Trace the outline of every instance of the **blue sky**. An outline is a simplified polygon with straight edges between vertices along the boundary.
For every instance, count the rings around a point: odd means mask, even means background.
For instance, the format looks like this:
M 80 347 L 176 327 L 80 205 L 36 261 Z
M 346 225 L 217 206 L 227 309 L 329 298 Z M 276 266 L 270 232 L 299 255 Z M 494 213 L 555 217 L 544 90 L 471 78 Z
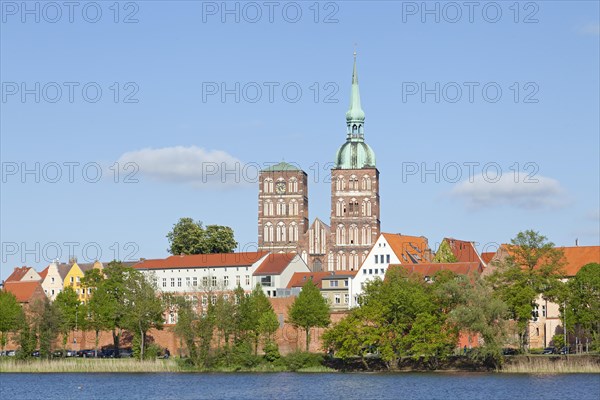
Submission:
M 254 249 L 257 226 L 256 167 L 285 160 L 299 164 L 309 175 L 310 217 L 329 221 L 330 189 L 326 176 L 338 147 L 344 142 L 354 46 L 358 53 L 358 70 L 363 109 L 366 114 L 365 137 L 376 153 L 381 182 L 382 231 L 427 236 L 434 250 L 443 236 L 476 241 L 480 250 L 491 250 L 524 229 L 537 229 L 558 245 L 599 245 L 599 92 L 599 2 L 485 2 L 476 2 L 472 10 L 458 3 L 381 1 L 308 2 L 229 2 L 225 11 L 222 2 L 178 1 L 120 2 L 118 16 L 113 2 L 77 3 L 73 10 L 27 1 L 29 15 L 20 2 L 2 2 L 1 45 L 1 144 L 2 170 L 1 207 L 2 279 L 17 265 L 31 265 L 41 270 L 57 254 L 65 262 L 71 249 L 80 260 L 92 259 L 101 251 L 101 260 L 166 257 L 167 233 L 179 217 L 189 216 L 206 223 L 232 226 L 242 249 Z M 39 171 L 23 175 L 23 169 Z

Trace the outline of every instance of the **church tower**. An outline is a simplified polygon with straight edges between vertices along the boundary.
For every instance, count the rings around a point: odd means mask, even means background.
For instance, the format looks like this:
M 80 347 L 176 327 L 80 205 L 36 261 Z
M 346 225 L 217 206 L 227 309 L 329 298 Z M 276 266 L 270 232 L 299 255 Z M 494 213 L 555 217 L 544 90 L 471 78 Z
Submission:
M 258 235 L 258 249 L 270 251 L 277 253 L 300 253 L 304 236 L 308 228 L 308 196 L 307 173 L 285 161 L 259 171 Z
M 357 270 L 364 260 L 380 232 L 380 221 L 379 172 L 376 167 L 375 153 L 364 140 L 364 128 L 365 114 L 361 107 L 356 62 L 356 53 L 354 53 L 354 61 L 350 101 L 350 106 L 346 116 L 347 133 L 345 143 L 338 149 L 335 160 L 335 165 L 331 172 L 331 223 L 330 227 L 331 246 L 329 250 L 327 264 L 329 270 Z

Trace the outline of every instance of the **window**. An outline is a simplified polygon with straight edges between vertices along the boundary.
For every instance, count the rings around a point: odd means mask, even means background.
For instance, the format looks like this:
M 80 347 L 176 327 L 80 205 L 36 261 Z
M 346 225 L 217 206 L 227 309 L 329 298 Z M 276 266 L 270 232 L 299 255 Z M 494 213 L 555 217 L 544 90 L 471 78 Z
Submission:
M 172 278 L 170 279 L 171 283 L 171 287 L 175 287 L 175 278 Z
M 390 256 L 388 253 L 386 256 L 386 263 L 388 263 L 389 265 L 390 261 Z
M 376 255 L 374 256 L 375 260 L 375 264 L 379 263 L 378 262 L 378 255 Z
M 51 279 L 51 283 L 54 283 L 55 282 L 55 278 L 53 276 Z
M 167 287 L 167 280 L 166 278 L 162 278 L 162 287 Z
M 349 283 L 348 279 L 345 279 L 344 282 L 344 286 L 347 287 L 348 287 Z
M 348 304 L 349 302 L 349 294 L 344 294 L 344 304 Z
M 80 283 L 80 277 L 76 277 L 76 282 L 79 283 Z
M 266 223 L 263 229 L 263 238 L 265 242 L 269 242 L 273 241 L 273 227 L 272 223 L 268 222 L 269 223 Z
M 92 289 L 90 288 L 88 288 L 88 294 L 91 294 L 92 293 Z
M 245 283 L 248 287 L 250 284 L 250 275 L 246 275 L 245 278 Z
M 338 282 L 337 280 L 334 280 L 330 281 L 330 287 L 338 287 Z
M 182 286 L 182 278 L 177 278 L 177 286 L 180 287 Z
M 546 313 L 546 305 L 542 305 L 542 317 L 546 317 L 547 316 Z
M 217 285 L 217 278 L 216 276 L 212 276 L 211 279 L 211 285 L 212 287 L 216 287 Z
M 340 294 L 335 294 L 334 297 L 334 303 L 337 304 L 341 304 L 341 298 Z
M 191 279 L 190 277 L 186 277 L 186 287 L 190 287 L 191 285 Z
M 70 277 L 70 283 L 74 283 L 74 278 L 72 277 Z
M 240 275 L 236 275 L 236 287 L 241 285 L 241 281 L 240 277 L 241 279 Z
M 269 287 L 273 286 L 273 283 L 272 276 L 263 276 L 259 279 L 261 280 L 261 285 L 264 287 Z
M 273 191 L 273 180 L 271 179 L 265 179 L 263 185 L 263 191 L 266 193 L 272 193 Z
M 373 274 L 373 270 L 371 269 L 369 269 L 369 275 L 372 275 Z
M 211 298 L 211 303 L 213 306 L 216 305 L 217 299 L 217 295 L 212 295 Z
M 51 291 L 51 295 L 54 295 L 55 294 L 55 290 L 53 288 Z
M 207 306 L 208 302 L 208 299 L 206 295 L 204 296 L 202 296 L 202 306 L 205 306 L 203 307 Z
M 283 222 L 279 222 L 277 225 L 276 232 L 276 241 L 279 242 L 285 242 L 286 240 L 286 227 L 284 223 Z
M 224 286 L 227 287 L 229 286 L 229 276 L 225 276 L 224 279 Z
M 206 287 L 204 288 L 208 287 L 208 277 L 203 277 L 202 279 L 203 287 Z
M 199 286 L 198 285 L 198 281 L 197 277 L 193 277 L 193 280 L 192 285 L 195 287 Z

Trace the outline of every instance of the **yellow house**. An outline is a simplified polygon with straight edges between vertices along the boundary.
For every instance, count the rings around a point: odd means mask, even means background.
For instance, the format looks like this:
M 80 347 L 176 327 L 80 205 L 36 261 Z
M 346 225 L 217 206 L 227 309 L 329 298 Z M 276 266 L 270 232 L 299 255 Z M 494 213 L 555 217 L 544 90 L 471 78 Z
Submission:
M 80 302 L 87 302 L 91 296 L 92 288 L 83 288 L 81 281 L 85 275 L 85 271 L 92 269 L 98 269 L 101 271 L 103 270 L 103 266 L 101 262 L 97 261 L 92 264 L 78 264 L 74 259 L 71 267 L 64 280 L 64 286 L 71 286 L 75 291 L 79 298 Z

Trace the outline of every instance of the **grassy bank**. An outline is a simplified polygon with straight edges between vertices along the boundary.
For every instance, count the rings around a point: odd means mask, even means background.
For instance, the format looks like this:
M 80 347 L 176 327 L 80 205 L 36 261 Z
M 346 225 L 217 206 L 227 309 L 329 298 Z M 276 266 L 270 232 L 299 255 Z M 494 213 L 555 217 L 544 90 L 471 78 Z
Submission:
M 574 355 L 570 356 L 516 356 L 508 358 L 499 372 L 508 373 L 523 373 L 546 374 L 575 373 L 600 373 L 600 356 Z
M 218 372 L 228 373 L 245 372 L 265 373 L 274 372 L 339 372 L 387 372 L 385 366 L 376 360 L 370 360 L 370 369 L 364 369 L 359 361 L 352 362 L 339 360 L 333 360 L 325 361 L 325 365 L 321 364 L 313 364 L 292 363 L 283 359 L 279 362 L 273 363 L 264 362 L 253 366 L 233 366 L 219 365 L 205 369 L 196 367 L 182 359 L 156 360 L 146 360 L 141 362 L 134 359 L 99 359 L 77 358 L 46 360 L 35 359 L 29 360 L 17 360 L 13 358 L 3 357 L 0 361 L 0 373 L 154 373 L 177 372 L 195 372 L 199 373 Z M 600 373 L 600 356 L 523 356 L 507 357 L 501 369 L 495 372 L 506 373 L 553 374 L 570 373 Z M 462 371 L 484 371 L 486 370 L 464 360 L 456 360 L 451 363 L 440 365 L 435 371 L 445 372 Z M 417 362 L 411 364 L 399 365 L 397 372 L 430 372 L 434 370 L 425 367 Z
M 134 373 L 157 372 L 179 372 L 183 369 L 173 360 L 146 360 L 141 362 L 133 359 L 89 359 L 85 358 L 81 359 L 75 358 L 64 359 L 44 360 L 37 359 L 29 360 L 6 359 L 0 360 L 0 372 L 5 373 L 94 373 L 102 372 L 107 373 L 116 373 L 129 372 Z

